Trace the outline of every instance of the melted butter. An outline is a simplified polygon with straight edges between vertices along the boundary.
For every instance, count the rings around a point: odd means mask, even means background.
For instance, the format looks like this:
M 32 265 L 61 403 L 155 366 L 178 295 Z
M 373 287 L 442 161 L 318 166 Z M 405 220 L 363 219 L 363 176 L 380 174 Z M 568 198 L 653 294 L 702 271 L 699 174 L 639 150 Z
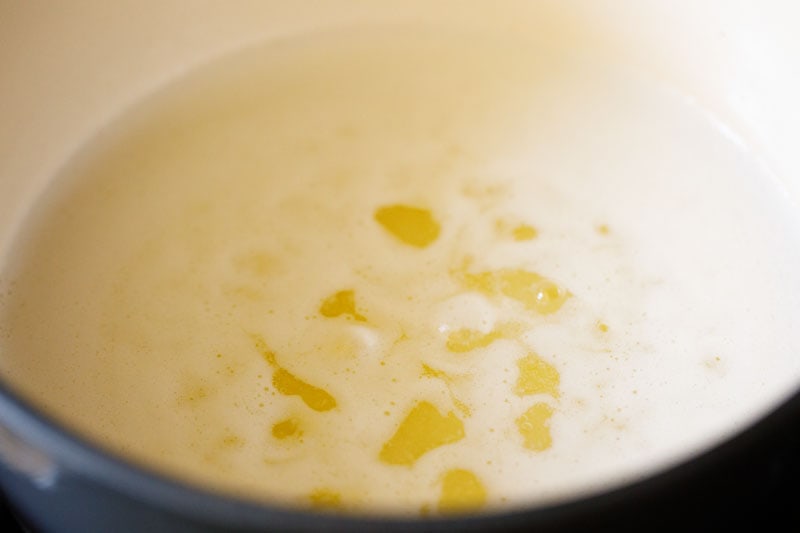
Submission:
M 366 322 L 366 318 L 356 311 L 355 296 L 354 290 L 342 290 L 326 298 L 322 303 L 319 310 L 320 314 L 326 317 L 331 318 L 337 317 L 343 315 L 347 315 L 358 321 Z
M 485 333 L 477 330 L 467 328 L 455 330 L 449 333 L 446 344 L 448 350 L 455 353 L 463 353 L 486 347 L 498 340 L 506 338 L 513 338 L 521 332 L 521 328 L 512 324 L 502 324 L 491 331 Z
M 449 351 L 456 353 L 465 353 L 477 349 L 486 347 L 496 340 L 503 338 L 503 332 L 499 330 L 495 330 L 485 333 L 476 330 L 466 329 L 462 329 L 451 332 L 448 336 L 446 346 Z
M 300 397 L 307 406 L 316 411 L 328 411 L 336 407 L 336 401 L 329 393 L 322 389 L 311 385 L 301 380 L 283 368 L 278 367 L 274 370 L 273 377 L 273 384 L 280 393 L 287 395 L 296 395 Z
M 453 469 L 448 471 L 443 475 L 441 493 L 438 504 L 439 511 L 445 513 L 472 511 L 478 510 L 486 504 L 487 492 L 482 482 L 472 471 L 465 469 Z
M 434 368 L 428 365 L 423 363 L 422 367 L 423 369 L 420 376 L 424 378 L 438 379 L 445 383 L 450 394 L 450 398 L 457 410 L 461 412 L 466 417 L 472 416 L 472 410 L 468 404 L 457 397 L 453 391 L 454 378 L 445 372 Z
M 488 507 L 522 506 L 609 480 L 671 453 L 738 409 L 729 398 L 752 400 L 767 389 L 745 374 L 755 341 L 764 358 L 758 377 L 790 373 L 797 336 L 786 294 L 800 294 L 797 274 L 775 264 L 794 266 L 797 258 L 769 248 L 773 238 L 791 237 L 753 214 L 769 204 L 750 195 L 748 159 L 677 94 L 623 72 L 584 73 L 538 52 L 533 60 L 517 43 L 439 35 L 350 32 L 243 53 L 167 89 L 66 166 L 64 188 L 59 182 L 9 256 L 9 287 L 0 279 L 2 377 L 59 419 L 122 453 L 182 480 L 278 505 L 299 504 L 380 513 L 412 514 L 421 507 L 476 505 L 483 490 Z M 616 403 L 639 399 L 681 408 L 698 430 L 671 431 L 669 408 L 647 417 Z M 755 314 L 746 335 L 739 326 L 742 278 L 763 280 L 747 297 L 747 306 L 776 312 Z M 718 199 L 714 206 L 684 201 L 687 189 Z M 665 357 L 674 342 L 696 362 Z M 523 324 L 527 333 L 505 331 L 496 324 Z M 546 362 L 530 351 L 565 355 Z M 605 334 L 600 316 L 622 334 Z M 609 123 L 619 124 L 619 136 L 606 136 Z M 564 431 L 549 433 L 552 415 Z M 254 344 L 242 332 L 260 332 Z M 699 396 L 675 395 L 675 386 Z M 223 365 L 207 354 L 225 353 Z M 475 257 L 469 269 L 458 261 Z M 664 384 L 664 368 L 675 378 Z
M 271 432 L 273 437 L 277 439 L 285 439 L 294 436 L 299 436 L 300 434 L 299 427 L 300 429 L 299 421 L 293 418 L 290 418 L 273 424 Z
M 481 272 L 476 274 L 464 273 L 462 279 L 467 288 L 491 296 L 504 296 L 520 302 L 528 309 L 542 315 L 548 315 L 557 312 L 571 295 L 569 292 L 548 279 L 536 273 L 521 269 L 501 269 L 497 270 Z
M 552 445 L 552 438 L 549 426 L 550 419 L 553 413 L 553 409 L 547 403 L 537 403 L 531 407 L 515 420 L 519 432 L 524 440 L 523 444 L 525 448 L 533 451 L 540 452 L 549 449 Z
M 519 396 L 524 396 L 538 394 L 548 394 L 556 398 L 559 396 L 560 374 L 556 368 L 536 354 L 532 353 L 516 362 L 519 370 L 519 375 L 514 388 L 514 392 Z
M 452 383 L 452 377 L 445 372 L 441 370 L 436 369 L 424 363 L 423 362 L 422 368 L 421 377 L 441 379 L 446 383 Z
M 517 242 L 522 242 L 534 240 L 538 237 L 539 233 L 537 228 L 525 222 L 513 222 L 504 218 L 497 218 L 494 223 L 494 228 L 496 233 L 499 238 L 510 239 Z
M 339 510 L 343 508 L 342 497 L 340 493 L 334 490 L 327 488 L 319 488 L 312 491 L 308 496 L 308 500 L 312 508 L 323 510 Z
M 300 397 L 305 404 L 313 410 L 322 412 L 334 409 L 337 405 L 335 398 L 323 389 L 313 386 L 298 378 L 278 364 L 275 354 L 269 348 L 263 339 L 257 336 L 253 336 L 256 348 L 267 362 L 273 369 L 272 384 L 282 394 L 291 396 L 295 395 Z
M 472 416 L 473 411 L 471 407 L 465 402 L 456 397 L 454 393 L 453 394 L 451 390 L 451 400 L 456 408 L 466 417 Z
M 538 235 L 538 231 L 532 226 L 522 223 L 513 228 L 512 233 L 514 240 L 519 242 L 528 241 L 535 239 Z
M 383 446 L 379 454 L 379 459 L 386 464 L 395 465 L 411 466 L 423 455 L 435 449 L 445 445 L 457 442 L 465 437 L 463 422 L 452 412 L 442 415 L 433 404 L 426 401 L 421 401 L 415 405 L 400 424 L 395 433 Z
M 376 210 L 374 216 L 375 220 L 387 231 L 402 242 L 408 245 L 424 249 L 438 239 L 440 231 L 440 226 L 433 216 L 430 210 L 400 204 L 381 207 Z

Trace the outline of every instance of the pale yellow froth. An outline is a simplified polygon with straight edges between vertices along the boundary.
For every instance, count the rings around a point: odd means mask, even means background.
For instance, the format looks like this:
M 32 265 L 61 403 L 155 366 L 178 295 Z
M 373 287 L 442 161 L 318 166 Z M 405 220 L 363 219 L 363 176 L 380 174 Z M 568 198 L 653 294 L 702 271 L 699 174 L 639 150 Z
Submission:
M 684 97 L 596 57 L 558 57 L 522 38 L 367 30 L 346 35 L 312 37 L 243 53 L 187 77 L 122 118 L 73 161 L 33 215 L 3 276 L 13 284 L 0 312 L 0 370 L 28 398 L 114 452 L 206 487 L 252 498 L 339 512 L 467 512 L 540 502 L 627 479 L 649 465 L 662 465 L 742 422 L 750 411 L 732 398 L 759 392 L 753 371 L 799 373 L 791 355 L 799 340 L 789 318 L 761 319 L 746 310 L 792 309 L 784 288 L 800 287 L 775 236 L 785 222 L 760 184 L 759 168 Z M 742 279 L 760 282 L 743 306 Z M 753 327 L 745 331 L 736 321 L 745 315 Z

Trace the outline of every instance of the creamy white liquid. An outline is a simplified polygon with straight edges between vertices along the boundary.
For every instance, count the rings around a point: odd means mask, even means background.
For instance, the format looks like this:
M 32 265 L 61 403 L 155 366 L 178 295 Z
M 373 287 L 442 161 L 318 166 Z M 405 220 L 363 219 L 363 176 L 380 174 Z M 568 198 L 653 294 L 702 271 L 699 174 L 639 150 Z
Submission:
M 104 131 L 72 162 L 33 214 L 4 270 L 0 317 L 0 368 L 5 379 L 40 406 L 111 450 L 191 482 L 257 499 L 364 512 L 437 512 L 451 472 L 467 471 L 465 509 L 477 510 L 538 503 L 615 484 L 676 461 L 738 428 L 800 380 L 800 251 L 800 233 L 778 188 L 751 153 L 685 96 L 598 56 L 564 57 L 525 47 L 526 40 L 410 31 L 366 32 L 281 43 L 224 60 L 170 86 Z M 390 464 L 381 453 L 419 402 L 433 405 L 443 420 L 458 420 L 464 433 L 401 464 Z M 570 294 L 555 312 L 543 315 L 501 291 L 479 291 L 464 278 L 505 268 L 538 273 Z M 425 209 L 441 230 L 427 247 L 406 244 L 375 219 L 377 209 L 398 204 Z M 520 389 L 520 360 L 536 360 L 552 379 L 529 395 Z M 318 410 L 286 389 L 286 373 L 336 401 Z M 528 448 L 518 420 L 536 405 L 549 415 L 532 426 L 551 440 Z M 345 289 L 353 292 L 356 312 L 331 318 L 321 311 L 327 298 Z M 466 329 L 491 336 L 468 351 L 447 348 L 451 333 Z

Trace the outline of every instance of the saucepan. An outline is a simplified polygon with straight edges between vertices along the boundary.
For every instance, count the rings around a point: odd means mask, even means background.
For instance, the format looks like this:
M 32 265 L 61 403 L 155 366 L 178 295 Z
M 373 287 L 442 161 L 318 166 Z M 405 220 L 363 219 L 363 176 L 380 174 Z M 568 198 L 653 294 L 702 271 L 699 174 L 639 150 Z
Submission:
M 119 1 L 74 0 L 67 2 L 4 2 L 0 11 L 0 273 L 0 483 L 14 513 L 35 532 L 151 532 L 572 530 L 597 527 L 670 528 L 706 523 L 718 512 L 744 513 L 754 494 L 729 477 L 800 425 L 800 338 L 793 327 L 800 319 L 800 222 L 800 104 L 800 5 L 793 1 L 657 0 L 359 1 L 355 0 Z M 603 174 L 608 186 L 545 184 L 532 195 L 574 198 L 580 213 L 617 201 L 585 232 L 545 203 L 537 211 L 561 221 L 551 242 L 546 228 L 498 218 L 490 230 L 513 242 L 550 243 L 537 251 L 568 291 L 528 271 L 499 269 L 476 273 L 474 263 L 501 258 L 473 256 L 451 265 L 445 274 L 473 292 L 437 307 L 450 356 L 474 362 L 478 351 L 498 358 L 529 341 L 542 348 L 510 364 L 496 383 L 510 385 L 509 430 L 485 433 L 484 444 L 501 433 L 526 445 L 529 457 L 544 457 L 551 441 L 575 439 L 585 451 L 563 451 L 564 479 L 583 469 L 597 475 L 587 485 L 565 483 L 546 497 L 450 511 L 352 512 L 339 507 L 339 495 L 318 492 L 315 507 L 249 497 L 246 491 L 217 490 L 134 459 L 64 415 L 87 404 L 47 404 L 53 388 L 24 386 L 14 365 L 36 369 L 58 386 L 58 371 L 36 365 L 52 347 L 19 334 L 17 316 L 51 321 L 61 331 L 83 307 L 66 305 L 54 277 L 32 282 L 40 268 L 22 244 L 34 214 L 76 156 L 118 134 L 109 125 L 176 80 L 201 80 L 215 94 L 216 84 L 192 73 L 250 50 L 282 49 L 316 35 L 335 35 L 366 53 L 339 60 L 333 45 L 310 45 L 317 63 L 277 63 L 304 83 L 256 82 L 277 101 L 270 117 L 293 132 L 327 124 L 325 102 L 338 102 L 372 133 L 361 137 L 354 125 L 338 129 L 336 144 L 369 162 L 337 166 L 339 173 L 373 172 L 403 144 L 399 175 L 423 167 L 436 149 L 429 138 L 451 137 L 437 171 L 512 176 L 523 160 L 511 154 L 535 152 L 539 174 Z M 641 277 L 602 259 L 597 284 L 635 288 L 619 300 L 639 297 L 634 317 L 604 300 L 590 309 L 608 312 L 565 341 L 583 355 L 559 356 L 553 334 L 527 333 L 514 324 L 457 336 L 446 323 L 474 302 L 506 302 L 532 310 L 546 333 L 561 313 L 576 313 L 598 290 L 546 254 L 574 238 L 581 256 L 619 253 L 675 277 L 677 290 L 658 276 Z M 418 207 L 390 205 L 367 219 L 369 247 L 396 246 L 399 270 L 407 269 L 406 255 L 438 238 L 479 242 L 482 232 L 451 233 Z M 272 378 L 271 386 L 297 409 L 335 412 L 332 396 L 297 377 L 310 367 L 292 367 L 250 327 L 241 337 Z M 466 377 L 425 363 L 419 382 L 436 383 L 445 414 L 423 401 L 405 410 L 407 422 L 428 417 L 427 434 L 463 419 L 468 433 L 484 411 L 456 400 Z M 381 342 L 369 332 L 382 293 L 358 308 L 360 294 L 341 290 L 323 302 L 318 312 L 339 321 L 365 346 Z M 381 448 L 365 448 L 365 461 L 379 459 L 409 478 L 426 448 L 411 459 L 402 453 L 403 425 Z M 626 66 L 657 90 L 652 100 L 629 93 L 601 68 L 605 61 Z M 533 100 L 538 130 L 520 127 L 508 102 Z M 492 210 L 491 190 L 470 185 L 462 189 L 480 216 Z M 16 279 L 49 302 L 38 315 L 23 310 Z M 486 124 L 504 132 L 525 132 L 528 149 L 505 135 L 458 134 Z M 649 174 L 647 185 L 620 185 L 608 169 Z M 451 124 L 419 118 L 420 110 L 457 109 Z M 184 389 L 184 405 L 201 403 L 214 390 L 207 386 Z M 100 373 L 106 357 L 100 354 L 65 381 Z M 696 367 L 664 361 L 697 353 L 703 379 L 686 378 Z M 505 153 L 502 164 L 485 166 L 478 145 Z M 412 215 L 425 236 L 406 234 L 393 223 Z M 325 144 L 302 145 L 301 160 L 327 156 Z M 505 479 L 520 479 L 507 463 L 503 474 L 487 478 L 487 493 Z M 443 463 L 465 457 L 455 447 L 429 452 Z M 283 439 L 297 430 L 292 420 L 272 427 L 272 439 Z M 407 49 L 388 44 L 400 27 L 411 35 Z M 187 116 L 191 98 L 160 99 Z M 464 490 L 481 502 L 485 495 L 469 473 Z M 486 34 L 504 36 L 492 53 L 480 51 Z M 309 98 L 299 119 L 290 114 L 293 98 Z M 253 289 L 237 287 L 244 306 L 261 296 Z M 242 268 L 257 273 L 268 267 L 251 255 Z M 245 448 L 245 439 L 229 434 L 220 446 Z M 534 78 L 539 89 L 527 93 L 503 88 L 523 86 Z M 657 354 L 630 370 L 634 353 Z M 436 491 L 451 478 L 437 474 L 429 484 Z M 350 100 L 341 87 L 369 87 Z M 625 337 L 629 331 L 650 331 L 647 341 Z M 653 385 L 646 390 L 620 390 L 634 381 Z M 495 466 L 503 464 L 505 444 L 497 444 Z M 687 244 L 682 258 L 663 251 Z M 163 327 L 185 327 L 164 314 Z M 674 323 L 674 336 L 652 325 Z M 713 214 L 728 201 L 729 219 Z M 231 376 L 250 367 L 219 367 Z M 473 374 L 495 375 L 477 362 Z M 662 204 L 671 206 L 668 215 L 651 213 Z M 574 411 L 581 423 L 559 422 Z M 766 212 L 749 223 L 749 208 Z M 736 186 L 738 174 L 758 177 Z M 675 443 L 676 452 L 660 454 L 666 443 Z M 581 382 L 581 370 L 592 368 L 592 378 Z M 301 66 L 314 64 L 314 75 L 302 74 Z M 477 398 L 494 399 L 491 385 Z M 413 341 L 402 331 L 393 344 Z M 148 394 L 150 382 L 130 387 Z M 290 489 L 293 477 L 273 481 Z M 232 76 L 247 76 L 241 61 Z M 777 208 L 762 200 L 768 189 Z M 447 445 L 463 435 L 440 437 Z M 415 100 L 423 93 L 439 103 Z M 153 422 L 152 432 L 169 431 Z M 277 150 L 269 158 L 290 158 Z

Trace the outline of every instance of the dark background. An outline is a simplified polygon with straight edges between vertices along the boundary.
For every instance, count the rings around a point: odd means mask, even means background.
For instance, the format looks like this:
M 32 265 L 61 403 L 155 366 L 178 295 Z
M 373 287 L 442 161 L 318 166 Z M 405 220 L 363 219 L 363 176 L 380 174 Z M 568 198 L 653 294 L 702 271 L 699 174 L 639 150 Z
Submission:
M 11 532 L 16 533 L 17 532 L 24 531 L 17 523 L 10 513 L 8 506 L 3 498 L 2 507 L 0 510 L 0 530 L 11 533 Z

